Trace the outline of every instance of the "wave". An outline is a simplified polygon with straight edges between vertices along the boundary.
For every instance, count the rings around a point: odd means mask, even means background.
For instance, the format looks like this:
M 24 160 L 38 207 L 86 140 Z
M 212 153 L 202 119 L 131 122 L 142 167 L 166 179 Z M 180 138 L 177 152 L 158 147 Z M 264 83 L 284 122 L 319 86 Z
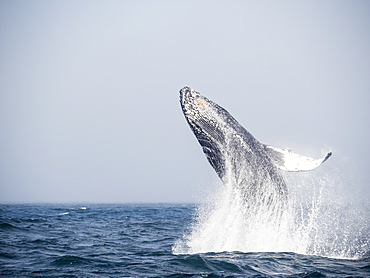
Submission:
M 64 255 L 60 257 L 59 257 L 52 262 L 52 264 L 59 266 L 78 265 L 85 264 L 89 264 L 90 260 L 78 256 L 70 255 Z
M 9 223 L 3 222 L 4 223 L 0 223 L 0 230 L 6 231 L 9 230 L 23 230 L 23 229 Z
M 304 255 L 294 253 L 278 252 L 262 252 L 254 253 L 232 252 L 222 252 L 220 253 L 206 253 L 186 255 L 180 255 L 175 259 L 170 260 L 169 263 L 176 274 L 169 275 L 164 277 L 181 277 L 181 275 L 192 276 L 201 273 L 205 276 L 220 277 L 233 277 L 237 276 L 260 277 L 283 277 L 287 276 L 292 277 L 347 277 L 352 275 L 362 268 L 362 272 L 370 267 L 370 260 L 353 261 L 329 259 L 324 257 Z

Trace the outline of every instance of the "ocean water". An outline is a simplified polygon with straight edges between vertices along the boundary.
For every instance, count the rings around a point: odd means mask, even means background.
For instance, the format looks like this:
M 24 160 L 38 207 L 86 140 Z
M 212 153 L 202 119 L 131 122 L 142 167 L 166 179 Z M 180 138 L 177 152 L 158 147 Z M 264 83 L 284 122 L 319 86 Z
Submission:
M 357 222 L 362 222 L 347 228 L 344 220 L 344 225 L 331 223 L 331 228 L 320 229 L 321 222 L 312 223 L 313 208 L 305 208 L 307 220 L 298 219 L 296 225 L 310 227 L 308 234 L 292 244 L 284 251 L 267 239 L 264 243 L 260 236 L 250 251 L 244 241 L 252 243 L 254 239 L 250 239 L 231 229 L 246 229 L 246 227 L 237 227 L 228 219 L 216 218 L 223 215 L 222 209 L 226 201 L 209 205 L 177 204 L 0 204 L 0 276 L 5 277 L 370 277 L 369 229 L 366 216 L 359 217 Z M 348 215 L 337 217 L 339 222 Z M 227 238 L 232 238 L 229 243 L 224 243 Z M 266 244 L 271 244 L 271 252 Z M 333 218 L 333 211 L 328 214 Z M 351 228 L 357 231 L 351 233 Z M 237 221 L 239 216 L 234 215 Z M 305 246 L 296 246 L 300 243 Z M 262 245 L 259 251 L 258 244 Z M 274 238 L 278 241 L 283 239 Z

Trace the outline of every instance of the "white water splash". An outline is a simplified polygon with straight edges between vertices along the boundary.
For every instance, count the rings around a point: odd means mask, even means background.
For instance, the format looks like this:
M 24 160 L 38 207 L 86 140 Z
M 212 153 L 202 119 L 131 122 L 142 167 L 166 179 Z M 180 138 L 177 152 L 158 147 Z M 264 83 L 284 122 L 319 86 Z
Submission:
M 286 174 L 286 178 L 290 189 L 288 205 L 282 209 L 276 205 L 271 211 L 271 207 L 253 209 L 246 207 L 245 194 L 241 190 L 231 185 L 221 186 L 203 202 L 199 206 L 197 210 L 197 216 L 192 225 L 190 233 L 177 241 L 173 248 L 173 253 L 198 253 L 232 251 L 251 252 L 290 252 L 339 258 L 360 258 L 370 251 L 370 240 L 369 236 L 370 226 L 368 218 L 369 209 L 342 203 L 333 193 L 333 189 L 338 190 L 337 182 L 335 178 L 319 174 L 310 176 L 305 175 L 299 179 L 297 175 Z

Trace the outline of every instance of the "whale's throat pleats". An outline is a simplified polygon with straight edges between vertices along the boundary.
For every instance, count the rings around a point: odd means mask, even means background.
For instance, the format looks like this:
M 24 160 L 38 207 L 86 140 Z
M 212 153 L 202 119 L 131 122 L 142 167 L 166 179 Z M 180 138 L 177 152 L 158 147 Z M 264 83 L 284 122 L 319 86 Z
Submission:
M 225 172 L 225 161 L 220 143 L 224 140 L 222 133 L 211 126 L 211 124 L 203 119 L 202 119 L 196 123 L 190 125 L 197 139 L 200 144 L 207 159 L 216 172 L 219 177 L 223 179 Z
M 203 151 L 206 156 L 207 159 L 218 175 L 222 180 L 225 175 L 225 162 L 221 150 L 217 147 L 215 143 L 210 140 L 202 140 L 198 139 L 199 142 L 202 147 Z

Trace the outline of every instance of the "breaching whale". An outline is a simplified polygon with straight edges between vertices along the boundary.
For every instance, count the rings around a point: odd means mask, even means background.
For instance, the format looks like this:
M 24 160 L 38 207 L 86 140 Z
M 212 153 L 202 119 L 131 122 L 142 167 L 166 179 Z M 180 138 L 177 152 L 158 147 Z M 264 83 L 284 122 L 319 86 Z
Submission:
M 180 101 L 183 112 L 188 123 L 200 144 L 207 159 L 225 185 L 231 184 L 241 190 L 247 206 L 271 207 L 272 206 L 282 208 L 287 199 L 287 186 L 279 170 L 290 171 L 308 171 L 316 168 L 328 159 L 332 154 L 330 151 L 323 159 L 316 159 L 296 154 L 288 149 L 282 149 L 266 145 L 261 143 L 249 132 L 242 126 L 223 108 L 194 90 L 187 86 L 180 90 Z

